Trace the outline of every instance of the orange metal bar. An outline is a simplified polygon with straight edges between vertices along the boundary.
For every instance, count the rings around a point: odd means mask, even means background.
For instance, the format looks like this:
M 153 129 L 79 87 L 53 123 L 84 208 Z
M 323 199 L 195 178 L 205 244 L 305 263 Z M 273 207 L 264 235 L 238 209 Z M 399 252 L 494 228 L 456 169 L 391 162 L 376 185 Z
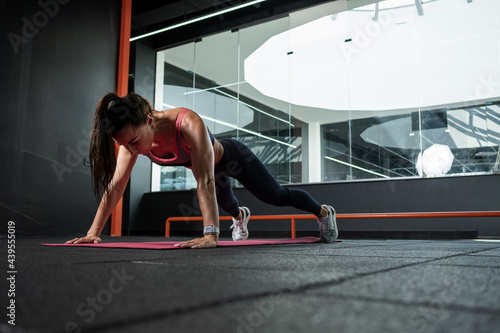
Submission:
M 120 35 L 119 54 L 118 68 L 117 89 L 117 94 L 120 96 L 126 96 L 128 93 L 128 78 L 129 74 L 130 52 L 131 21 L 132 9 L 132 0 L 122 0 L 121 19 Z
M 128 93 L 128 78 L 129 70 L 130 48 L 131 21 L 132 5 L 132 0 L 122 0 L 120 34 L 119 53 L 118 66 L 117 89 L 117 94 L 120 96 L 126 96 Z M 121 236 L 122 220 L 123 199 L 122 197 L 113 211 L 111 218 L 111 236 Z M 117 152 L 118 150 L 118 145 L 116 144 Z
M 111 216 L 110 235 L 119 237 L 122 233 L 122 222 L 123 202 L 123 198 L 120 198 L 119 202 L 118 202 L 113 211 Z M 116 154 L 118 153 L 119 145 L 115 143 L 115 148 Z
M 254 215 L 250 217 L 250 220 L 285 220 L 290 219 L 292 228 L 292 238 L 295 238 L 295 219 L 316 219 L 316 216 L 312 215 Z M 204 217 L 171 217 L 166 220 L 165 238 L 170 238 L 170 223 L 176 221 L 202 221 Z M 221 216 L 218 220 L 232 220 L 232 217 L 228 216 Z
M 439 212 L 407 213 L 370 213 L 348 214 L 337 214 L 337 218 L 342 219 L 359 219 L 364 218 L 368 219 L 379 218 L 441 218 L 464 217 L 500 217 L 500 211 L 480 211 L 476 212 Z
M 465 217 L 500 217 L 500 211 L 478 211 L 474 212 L 439 212 L 407 213 L 368 213 L 346 214 L 336 214 L 337 219 L 372 219 L 403 218 L 442 218 Z M 295 220 L 300 219 L 316 219 L 316 215 L 252 215 L 249 220 L 282 220 L 291 219 L 291 229 L 292 239 L 296 238 Z M 180 221 L 202 221 L 204 217 L 171 217 L 166 220 L 165 238 L 170 238 L 170 226 L 171 222 Z M 230 220 L 233 218 L 229 216 L 221 216 L 218 220 Z

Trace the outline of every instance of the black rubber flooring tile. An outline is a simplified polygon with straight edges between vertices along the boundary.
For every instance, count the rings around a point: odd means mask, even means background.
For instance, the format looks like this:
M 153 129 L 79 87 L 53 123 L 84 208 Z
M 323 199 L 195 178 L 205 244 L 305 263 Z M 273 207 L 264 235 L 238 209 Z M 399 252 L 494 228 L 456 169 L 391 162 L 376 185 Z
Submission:
M 304 253 L 314 256 L 331 256 L 354 257 L 373 257 L 396 258 L 428 259 L 446 257 L 453 255 L 458 255 L 464 253 L 459 251 L 431 251 L 423 249 L 406 249 L 402 246 L 389 248 L 384 248 L 369 246 L 361 248 L 349 248 L 329 250 L 315 249 L 310 249 Z
M 454 309 L 463 309 L 471 311 L 500 314 L 500 268 L 485 268 L 454 266 L 430 264 L 420 264 L 411 266 L 370 275 L 347 281 L 338 285 L 318 289 L 314 292 L 319 295 L 328 294 L 332 296 L 354 297 L 388 301 L 411 303 L 419 303 L 436 304 L 440 307 Z
M 228 252 L 226 248 L 219 248 L 207 250 L 196 250 L 191 251 L 187 249 L 161 250 L 126 249 L 104 248 L 74 247 L 64 247 L 42 246 L 41 243 L 62 243 L 64 239 L 59 238 L 55 239 L 48 238 L 35 240 L 29 239 L 22 239 L 17 241 L 16 246 L 16 262 L 19 267 L 35 265 L 50 265 L 73 264 L 108 262 L 114 262 L 138 260 L 151 260 L 175 258 L 196 257 L 200 257 L 218 255 L 234 255 L 234 253 Z M 162 241 L 157 239 L 145 241 Z
M 391 268 L 400 267 L 412 264 L 424 262 L 426 259 L 410 258 L 359 257 L 352 257 L 348 258 L 340 256 L 320 256 L 297 254 L 286 255 L 273 253 L 267 251 L 247 253 L 242 251 L 238 255 L 228 256 L 201 257 L 197 258 L 193 257 L 188 260 L 181 258 L 162 261 L 142 261 L 142 263 L 204 267 L 237 268 L 254 270 L 287 271 L 291 274 L 294 272 L 306 272 L 331 273 L 331 277 L 344 278 L 359 274 L 384 270 Z
M 340 238 L 343 244 L 375 245 L 386 246 L 400 245 L 415 244 L 419 244 L 433 242 L 432 240 L 415 240 L 407 239 L 409 240 L 403 239 L 344 239 Z
M 459 333 L 482 332 L 486 333 L 495 332 L 500 324 L 500 317 L 490 313 L 477 313 L 456 309 L 450 309 L 422 304 L 406 304 L 355 299 L 319 296 L 300 293 L 278 294 L 267 297 L 248 300 L 180 313 L 166 313 L 162 316 L 135 323 L 109 322 L 103 326 L 96 326 L 94 331 L 119 332 L 204 332 L 237 333 L 316 332 L 357 333 L 419 332 L 438 333 L 448 332 Z
M 470 267 L 483 267 L 500 268 L 500 257 L 488 256 L 482 256 L 479 254 L 472 255 L 468 255 L 442 259 L 432 262 L 432 264 L 441 265 L 469 266 Z
M 101 263 L 126 262 L 136 260 L 166 260 L 170 258 L 201 257 L 205 256 L 210 257 L 209 253 L 185 253 L 181 254 L 176 250 L 163 251 L 159 250 L 112 249 L 76 248 L 65 249 L 57 248 L 48 249 L 44 248 L 38 252 L 27 256 L 19 253 L 17 260 L 17 266 L 20 268 L 33 265 L 76 265 L 88 263 Z M 216 255 L 224 255 L 222 252 Z
M 285 255 L 295 254 L 317 256 L 367 256 L 389 256 L 407 258 L 411 258 L 415 251 L 418 251 L 422 258 L 430 258 L 443 255 L 442 251 L 429 252 L 424 245 L 428 242 L 422 241 L 409 241 L 416 247 L 405 252 L 405 249 L 408 244 L 404 242 L 378 241 L 369 241 L 365 243 L 361 241 L 352 242 L 349 240 L 331 244 L 316 243 L 312 244 L 306 244 L 288 245 L 285 247 L 265 247 L 257 251 L 268 251 L 272 253 L 278 252 Z M 444 250 L 453 254 L 458 254 L 464 252 L 458 250 L 452 251 Z M 256 251 L 255 247 L 246 247 L 248 252 Z M 423 255 L 424 252 L 428 254 Z
M 500 257 L 500 248 L 497 248 L 493 249 L 485 251 L 476 254 L 478 255 L 485 256 L 489 256 Z M 470 254 L 473 255 L 477 255 L 475 254 Z
M 78 265 L 38 265 L 18 271 L 16 284 L 19 288 L 16 294 L 18 324 L 23 327 L 34 328 L 38 330 L 59 332 L 65 330 L 65 326 L 74 323 L 83 329 L 91 324 L 96 325 L 111 321 L 135 322 L 166 312 L 182 312 L 192 308 L 208 307 L 256 295 L 266 295 L 286 290 L 294 290 L 304 285 L 315 284 L 328 284 L 337 280 L 332 272 L 272 271 L 203 266 L 190 266 L 187 259 L 188 266 L 162 264 L 116 263 L 82 264 Z
M 391 246 L 376 246 L 352 247 L 346 248 L 338 247 L 334 248 L 332 247 L 323 249 L 321 248 L 310 248 L 304 252 L 312 254 L 323 255 L 354 256 L 386 257 L 401 258 L 440 258 L 449 256 L 479 252 L 482 254 L 496 246 L 488 245 L 478 245 L 470 243 L 462 243 L 450 244 L 442 241 L 440 242 L 424 242 L 420 243 L 414 242 L 409 243 L 395 244 Z
M 268 250 L 271 252 L 279 251 L 283 253 L 302 253 L 306 254 L 310 251 L 313 255 L 323 251 L 327 255 L 341 249 L 347 249 L 356 248 L 363 249 L 369 247 L 374 247 L 378 249 L 388 248 L 392 248 L 396 246 L 400 246 L 405 243 L 380 240 L 372 241 L 362 241 L 342 240 L 342 242 L 337 242 L 333 244 L 313 243 L 315 244 L 293 244 L 273 248 L 269 247 L 260 247 L 258 251 L 264 250 Z M 247 247 L 248 251 L 253 251 L 254 247 Z
M 500 248 L 500 244 L 484 243 L 472 241 L 431 241 L 423 243 L 412 243 L 400 244 L 407 249 L 415 249 L 438 250 L 445 250 L 452 251 L 467 252 L 482 251 L 491 249 Z

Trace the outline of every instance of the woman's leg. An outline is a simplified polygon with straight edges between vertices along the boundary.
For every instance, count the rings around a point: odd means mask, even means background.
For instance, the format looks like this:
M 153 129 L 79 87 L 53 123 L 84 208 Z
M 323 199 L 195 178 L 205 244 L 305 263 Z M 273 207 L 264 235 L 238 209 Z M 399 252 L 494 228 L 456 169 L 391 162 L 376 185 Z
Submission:
M 228 212 L 239 219 L 233 219 L 233 240 L 247 239 L 248 235 L 247 223 L 250 213 L 247 207 L 241 207 L 245 213 L 239 218 L 238 201 L 234 196 L 228 176 L 235 178 L 256 197 L 262 201 L 277 206 L 291 206 L 311 213 L 317 216 L 320 230 L 320 237 L 323 242 L 332 243 L 339 236 L 336 224 L 335 211 L 331 206 L 322 206 L 305 191 L 297 189 L 284 188 L 278 183 L 262 163 L 248 147 L 238 141 L 229 139 L 219 140 L 224 148 L 224 155 L 215 168 L 218 203 Z
M 231 160 L 227 159 L 227 155 L 225 153 L 224 155 L 215 168 L 215 180 L 217 200 L 218 204 L 227 212 L 233 216 L 232 235 L 233 240 L 238 241 L 247 239 L 249 235 L 247 226 L 250 215 L 249 209 L 245 207 L 239 207 L 239 204 L 232 190 L 231 183 L 228 175 L 228 171 L 232 166 Z
M 237 199 L 234 195 L 231 185 L 230 180 L 226 172 L 222 170 L 215 168 L 215 180 L 217 201 L 221 208 L 232 216 L 237 218 L 240 213 L 239 204 Z
M 224 147 L 224 154 L 227 174 L 236 179 L 255 196 L 260 200 L 266 203 L 277 206 L 291 206 L 311 213 L 318 216 L 322 213 L 322 207 L 310 194 L 305 191 L 298 189 L 291 189 L 282 187 L 276 180 L 263 164 L 247 146 L 235 140 L 220 140 Z

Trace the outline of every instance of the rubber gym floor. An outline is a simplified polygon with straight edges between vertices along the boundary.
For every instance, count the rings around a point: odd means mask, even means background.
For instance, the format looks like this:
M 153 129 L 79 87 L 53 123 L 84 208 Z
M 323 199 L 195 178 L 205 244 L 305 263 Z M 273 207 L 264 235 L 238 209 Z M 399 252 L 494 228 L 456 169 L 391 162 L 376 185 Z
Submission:
M 17 237 L 16 241 L 15 326 L 7 324 L 8 316 L 0 324 L 0 332 L 308 332 L 500 332 L 500 243 L 474 240 L 345 240 L 334 244 L 304 244 L 232 247 L 198 250 L 185 249 L 165 250 L 108 249 L 65 247 L 46 247 L 39 244 L 65 242 L 66 238 Z M 166 239 L 155 237 L 103 237 L 105 242 L 161 241 Z M 9 313 L 7 302 L 2 294 L 3 312 Z M 0 240 L 6 250 L 7 239 L 5 235 Z M 7 294 L 9 280 L 1 293 Z

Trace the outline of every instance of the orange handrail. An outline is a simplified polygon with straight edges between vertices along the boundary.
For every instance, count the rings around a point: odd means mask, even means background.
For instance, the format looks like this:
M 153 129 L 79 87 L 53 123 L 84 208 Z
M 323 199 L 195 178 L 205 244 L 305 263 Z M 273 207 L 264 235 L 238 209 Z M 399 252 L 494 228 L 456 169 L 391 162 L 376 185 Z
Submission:
M 438 212 L 388 213 L 366 213 L 344 214 L 336 214 L 337 219 L 371 219 L 402 218 L 442 218 L 465 217 L 500 217 L 500 211 L 470 211 L 466 212 Z M 249 220 L 291 220 L 291 233 L 292 239 L 296 238 L 295 222 L 299 219 L 316 219 L 316 215 L 289 215 L 252 215 Z M 171 222 L 180 221 L 202 221 L 204 217 L 169 217 L 166 221 L 165 237 L 170 238 L 170 226 Z M 230 220 L 233 218 L 229 216 L 221 216 L 218 220 Z

